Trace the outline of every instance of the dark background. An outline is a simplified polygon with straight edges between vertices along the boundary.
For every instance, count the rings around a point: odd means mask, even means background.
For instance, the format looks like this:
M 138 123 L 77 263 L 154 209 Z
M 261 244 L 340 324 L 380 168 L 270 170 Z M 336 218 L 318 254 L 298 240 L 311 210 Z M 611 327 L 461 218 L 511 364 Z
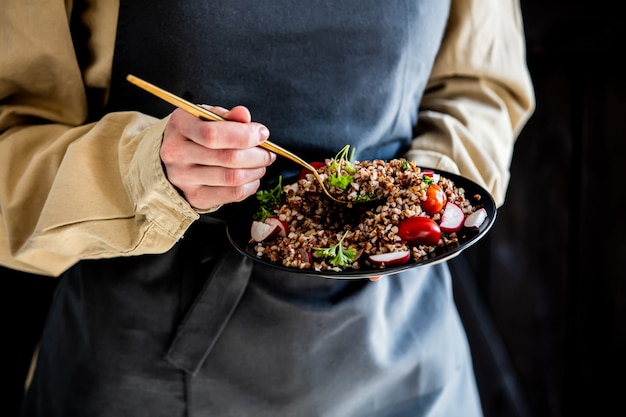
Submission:
M 467 326 L 472 344 L 487 417 L 554 417 L 580 415 L 626 415 L 623 397 L 626 393 L 626 266 L 624 172 L 626 104 L 625 24 L 623 17 L 606 1 L 587 2 L 522 0 L 527 39 L 528 63 L 536 90 L 537 110 L 517 141 L 508 198 L 487 238 L 455 261 L 457 302 Z M 475 272 L 475 280 L 460 278 L 465 267 Z
M 512 163 L 512 177 L 507 198 L 489 235 L 452 262 L 456 299 L 470 339 L 486 417 L 556 417 L 576 415 L 626 415 L 622 397 L 626 392 L 626 266 L 625 222 L 626 210 L 622 170 L 626 137 L 622 131 L 626 119 L 624 46 L 626 22 L 608 0 L 597 0 L 593 2 L 522 0 L 527 39 L 528 61 L 536 92 L 538 108 L 519 138 Z M 4 364 L 3 414 L 16 416 L 26 372 L 56 280 L 0 269 L 3 287 Z

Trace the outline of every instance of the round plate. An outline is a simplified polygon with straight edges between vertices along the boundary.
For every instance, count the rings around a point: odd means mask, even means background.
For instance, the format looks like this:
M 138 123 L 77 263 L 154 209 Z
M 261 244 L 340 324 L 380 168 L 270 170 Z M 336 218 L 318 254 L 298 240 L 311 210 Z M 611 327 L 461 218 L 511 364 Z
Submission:
M 453 181 L 455 186 L 464 189 L 466 198 L 470 200 L 473 205 L 485 208 L 488 216 L 477 231 L 464 228 L 457 232 L 459 239 L 458 243 L 453 246 L 439 248 L 428 257 L 415 261 L 411 261 L 402 265 L 383 268 L 367 267 L 356 269 L 349 268 L 340 272 L 330 271 L 316 271 L 311 269 L 303 270 L 284 266 L 256 256 L 250 243 L 250 236 L 252 220 L 252 216 L 256 210 L 256 200 L 253 196 L 237 207 L 237 221 L 228 221 L 227 230 L 228 238 L 233 246 L 241 253 L 255 261 L 268 267 L 293 273 L 338 279 L 359 279 L 391 274 L 409 269 L 432 265 L 451 259 L 481 239 L 491 228 L 495 220 L 497 211 L 495 202 L 489 192 L 474 182 L 461 176 L 443 171 L 431 169 L 438 174 Z M 481 196 L 479 200 L 474 199 L 475 195 Z M 284 185 L 291 183 L 284 181 Z

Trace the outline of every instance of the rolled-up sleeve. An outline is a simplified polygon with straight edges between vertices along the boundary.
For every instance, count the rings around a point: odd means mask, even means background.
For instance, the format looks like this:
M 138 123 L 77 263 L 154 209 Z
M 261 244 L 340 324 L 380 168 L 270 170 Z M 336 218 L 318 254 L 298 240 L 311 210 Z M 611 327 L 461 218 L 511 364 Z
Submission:
M 509 168 L 516 138 L 535 108 L 533 87 L 526 63 L 525 41 L 521 11 L 517 0 L 452 0 L 450 16 L 442 44 L 420 107 L 416 136 L 407 157 L 421 165 L 460 174 L 484 186 L 493 196 L 498 205 L 503 205 L 509 181 Z
M 0 264 L 12 268 L 53 276 L 60 274 L 79 260 L 163 252 L 172 247 L 198 215 L 166 179 L 159 156 L 160 145 L 166 121 L 135 112 L 112 113 L 94 122 L 88 123 L 91 112 L 104 102 L 109 82 L 117 15 L 116 2 L 81 2 L 81 10 L 65 8 L 79 6 L 60 0 L 38 0 L 26 2 L 8 2 L 0 17 L 0 117 Z M 81 40 L 71 38 L 73 30 L 81 33 Z

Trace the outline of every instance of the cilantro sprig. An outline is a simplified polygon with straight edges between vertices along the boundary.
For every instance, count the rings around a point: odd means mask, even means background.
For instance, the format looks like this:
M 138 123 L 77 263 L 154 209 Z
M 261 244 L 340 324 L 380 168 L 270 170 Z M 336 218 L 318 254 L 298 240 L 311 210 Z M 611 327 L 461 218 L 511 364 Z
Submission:
M 342 247 L 342 243 L 348 233 L 346 231 L 341 237 L 337 244 L 327 248 L 319 248 L 315 250 L 315 256 L 322 258 L 329 258 L 328 262 L 335 267 L 347 267 L 353 263 L 358 253 L 357 249 L 353 247 L 345 248 Z
M 282 181 L 282 176 L 279 176 L 278 184 L 274 188 L 267 190 L 260 190 L 256 192 L 255 196 L 260 204 L 258 211 L 253 215 L 253 219 L 258 221 L 263 222 L 269 217 L 274 216 L 273 209 L 281 203 L 281 198 L 283 190 Z

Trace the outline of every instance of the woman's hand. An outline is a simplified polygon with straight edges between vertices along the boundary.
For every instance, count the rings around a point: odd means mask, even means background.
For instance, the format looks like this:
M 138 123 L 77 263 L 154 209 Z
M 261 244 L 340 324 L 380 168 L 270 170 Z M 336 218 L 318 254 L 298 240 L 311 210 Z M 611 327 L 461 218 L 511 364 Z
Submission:
M 260 180 L 266 172 L 266 167 L 275 161 L 276 155 L 256 145 L 269 138 L 269 130 L 261 124 L 252 122 L 249 110 L 241 105 L 228 110 L 214 106 L 210 109 L 229 121 L 204 121 L 182 110 L 178 109 L 173 112 L 165 130 L 160 155 L 169 181 L 180 190 L 182 194 L 192 207 L 201 210 L 209 209 L 220 205 L 243 200 L 256 192 L 260 185 Z

